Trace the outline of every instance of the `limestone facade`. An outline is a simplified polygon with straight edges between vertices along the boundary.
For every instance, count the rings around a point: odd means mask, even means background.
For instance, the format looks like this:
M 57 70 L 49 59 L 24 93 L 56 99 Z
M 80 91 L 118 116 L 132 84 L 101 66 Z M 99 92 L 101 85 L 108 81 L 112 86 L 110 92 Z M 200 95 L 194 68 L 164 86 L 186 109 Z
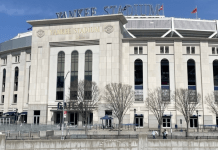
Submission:
M 153 89 L 157 87 L 161 87 L 161 60 L 166 59 L 169 61 L 170 90 L 174 91 L 178 88 L 188 88 L 187 65 L 187 61 L 192 58 L 195 62 L 196 76 L 196 91 L 202 95 L 201 106 L 198 110 L 200 115 L 199 120 L 200 125 L 204 124 L 212 125 L 216 124 L 216 116 L 210 112 L 204 102 L 204 96 L 214 90 L 213 69 L 213 61 L 218 59 L 218 54 L 212 54 L 212 47 L 218 47 L 218 40 L 206 38 L 180 38 L 176 37 L 164 38 L 128 38 L 124 36 L 125 30 L 123 26 L 128 22 L 123 15 L 110 15 L 108 16 L 97 16 L 91 17 L 44 20 L 28 21 L 33 27 L 32 34 L 32 43 L 31 47 L 24 47 L 0 52 L 1 61 L 0 80 L 0 85 L 3 85 L 3 70 L 6 69 L 6 74 L 5 91 L 2 90 L 2 86 L 0 86 L 0 111 L 4 113 L 8 112 L 12 112 L 17 108 L 19 112 L 27 112 L 27 123 L 34 123 L 35 111 L 40 111 L 40 115 L 39 123 L 44 124 L 49 124 L 58 123 L 57 118 L 57 103 L 62 101 L 56 99 L 57 67 L 58 52 L 65 52 L 65 59 L 64 74 L 71 70 L 71 53 L 75 50 L 79 53 L 78 62 L 79 66 L 78 75 L 79 80 L 84 80 L 85 51 L 91 50 L 93 55 L 92 60 L 92 80 L 96 82 L 102 90 L 106 84 L 114 82 L 128 84 L 135 88 L 134 70 L 135 72 L 135 60 L 140 59 L 143 63 L 143 101 L 135 101 L 133 105 L 124 118 L 123 123 L 134 123 L 134 113 L 142 115 L 143 127 L 157 127 L 157 122 L 154 116 L 145 106 L 148 89 Z M 171 102 L 165 113 L 171 113 L 172 128 L 175 124 L 180 125 L 180 119 L 183 119 L 182 126 L 185 127 L 185 123 L 183 116 L 175 110 L 174 102 Z M 106 103 L 102 100 L 97 110 L 93 114 L 93 119 L 92 124 L 101 124 L 100 118 L 105 115 Z M 18 90 L 14 92 L 14 85 L 15 67 L 19 67 L 18 86 Z M 195 54 L 187 54 L 186 49 L 188 46 L 195 47 Z M 134 54 L 134 47 L 142 47 L 144 51 L 140 54 Z M 160 46 L 169 47 L 169 53 L 160 53 Z M 65 79 L 65 89 L 68 89 L 70 85 L 70 74 Z M 71 112 L 68 112 L 66 121 L 70 122 L 71 118 Z M 14 62 L 15 56 L 20 56 L 20 61 Z M 14 95 L 17 94 L 17 103 L 14 103 Z M 81 118 L 78 114 L 77 120 L 81 122 Z M 65 96 L 69 94 L 69 90 L 66 90 Z M 3 61 L 7 57 L 7 64 Z M 2 100 L 4 94 L 4 103 Z

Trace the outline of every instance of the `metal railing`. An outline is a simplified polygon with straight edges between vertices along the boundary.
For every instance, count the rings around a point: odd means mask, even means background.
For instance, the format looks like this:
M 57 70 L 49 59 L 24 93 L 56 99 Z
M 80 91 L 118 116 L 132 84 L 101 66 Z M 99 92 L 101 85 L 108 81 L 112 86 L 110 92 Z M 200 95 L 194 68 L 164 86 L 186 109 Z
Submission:
M 165 140 L 169 139 L 167 140 L 171 139 L 169 140 L 174 139 L 217 139 L 218 141 L 218 136 L 187 136 L 189 137 L 183 136 L 179 136 L 175 135 L 171 136 L 172 135 L 168 135 L 165 139 Z M 164 139 L 163 136 L 155 136 L 155 138 L 151 135 L 146 136 L 149 138 L 147 139 L 155 139 L 153 140 L 158 139 Z

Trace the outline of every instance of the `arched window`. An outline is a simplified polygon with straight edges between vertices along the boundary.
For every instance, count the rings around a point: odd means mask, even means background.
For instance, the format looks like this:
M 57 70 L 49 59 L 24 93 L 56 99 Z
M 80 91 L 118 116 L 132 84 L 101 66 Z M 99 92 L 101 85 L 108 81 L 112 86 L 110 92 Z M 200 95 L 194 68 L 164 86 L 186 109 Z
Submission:
M 162 59 L 161 62 L 161 82 L 162 96 L 162 100 L 165 101 L 170 101 L 170 85 L 169 87 L 170 83 L 169 85 L 170 80 L 169 75 L 169 61 L 166 59 Z
M 195 65 L 195 61 L 191 59 L 189 59 L 187 63 L 188 80 L 188 84 L 189 96 L 189 101 L 194 102 L 198 99 L 196 99 L 196 93 L 197 95 L 196 90 L 196 72 Z
M 28 97 L 27 102 L 29 102 L 29 94 L 30 82 L 30 76 L 31 70 L 31 66 L 29 66 L 29 76 L 28 89 Z
M 189 59 L 187 63 L 188 78 L 188 83 L 189 89 L 192 88 L 193 90 L 193 87 L 196 91 L 196 76 L 195 65 L 195 61 L 191 59 Z
M 63 96 L 64 80 L 64 74 L 65 60 L 65 56 L 64 52 L 59 52 L 58 55 L 57 71 L 57 85 L 56 96 L 56 100 L 63 100 Z
M 6 69 L 3 69 L 3 74 L 2 87 L 2 92 L 5 92 L 5 88 L 6 78 Z
M 70 99 L 73 100 L 77 100 L 77 96 L 78 82 L 78 53 L 77 51 L 73 51 L 71 55 L 71 80 L 70 95 Z
M 92 52 L 91 50 L 87 50 L 85 54 L 85 75 L 84 80 L 85 80 L 84 84 L 85 94 L 84 92 L 85 96 L 85 99 L 89 100 L 90 98 L 91 100 L 91 91 L 92 83 L 91 85 L 92 79 Z
M 218 99 L 218 60 L 214 60 L 213 63 L 213 72 L 214 86 L 214 94 L 215 100 L 217 103 Z
M 161 59 L 161 86 L 166 88 L 169 89 L 169 80 L 170 82 L 169 77 L 169 61 L 167 59 L 163 59 L 162 61 Z
M 138 60 L 135 60 L 134 66 L 135 74 L 134 72 L 135 88 L 135 101 L 143 101 L 143 63 L 141 59 L 136 59 Z
M 214 85 L 214 90 L 218 90 L 218 60 L 214 60 L 213 63 L 213 71 Z
M 19 72 L 19 68 L 17 66 L 15 69 L 14 83 L 14 91 L 18 91 L 18 80 Z

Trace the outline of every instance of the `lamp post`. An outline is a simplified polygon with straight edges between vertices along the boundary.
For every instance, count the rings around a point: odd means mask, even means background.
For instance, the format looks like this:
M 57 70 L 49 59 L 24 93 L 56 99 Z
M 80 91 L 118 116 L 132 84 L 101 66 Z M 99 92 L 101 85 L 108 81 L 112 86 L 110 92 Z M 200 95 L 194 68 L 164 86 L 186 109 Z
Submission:
M 68 71 L 64 79 L 63 88 L 63 110 L 62 123 L 62 140 L 64 140 L 64 114 L 65 100 L 65 80 L 67 76 L 70 71 Z
M 199 132 L 199 124 L 198 121 L 199 123 L 198 118 L 198 110 L 196 110 L 197 116 L 197 132 Z
M 136 123 L 135 125 L 136 121 L 135 117 L 136 111 L 136 109 L 134 109 L 134 131 L 136 131 Z
M 172 138 L 172 116 L 170 111 L 170 120 L 171 132 L 171 140 Z

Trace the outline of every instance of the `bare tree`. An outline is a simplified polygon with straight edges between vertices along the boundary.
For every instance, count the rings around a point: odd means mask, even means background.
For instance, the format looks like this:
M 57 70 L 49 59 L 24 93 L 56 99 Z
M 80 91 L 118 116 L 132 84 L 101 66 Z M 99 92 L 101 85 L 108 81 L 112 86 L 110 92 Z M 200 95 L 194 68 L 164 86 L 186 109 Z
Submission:
M 156 118 L 158 122 L 159 130 L 159 137 L 161 133 L 162 118 L 165 110 L 170 102 L 174 97 L 174 95 L 172 94 L 170 94 L 170 90 L 163 89 L 159 88 L 156 88 L 156 89 L 148 91 L 148 95 L 146 100 L 145 103 L 147 108 L 153 113 Z
M 178 111 L 184 116 L 186 123 L 187 130 L 186 131 L 186 137 L 188 136 L 189 132 L 189 127 L 188 127 L 190 120 L 190 118 L 193 114 L 196 109 L 196 108 L 200 106 L 200 103 L 201 95 L 194 90 L 183 89 L 181 88 L 176 90 L 176 95 L 175 102 L 176 110 Z
M 217 117 L 218 115 L 218 94 L 215 90 L 215 92 L 213 92 L 205 96 L 205 102 L 207 105 L 208 110 L 212 111 L 210 112 L 216 115 Z
M 98 105 L 98 103 L 100 100 L 100 91 L 96 83 L 91 81 L 82 80 L 77 83 L 75 82 L 72 87 L 77 86 L 77 88 L 68 88 L 72 90 L 74 89 L 76 91 L 72 91 L 67 104 L 67 109 L 77 111 L 82 117 L 82 121 L 84 121 L 85 125 L 85 133 L 87 136 L 87 127 L 88 121 L 87 123 L 88 117 L 93 111 L 97 109 Z
M 108 108 L 112 110 L 114 114 L 118 119 L 119 123 L 118 135 L 120 135 L 120 129 L 123 118 L 129 108 L 130 108 L 134 101 L 134 91 L 132 90 L 132 86 L 120 83 L 110 83 L 112 84 L 107 84 L 105 88 L 105 93 L 103 97 L 108 103 Z

